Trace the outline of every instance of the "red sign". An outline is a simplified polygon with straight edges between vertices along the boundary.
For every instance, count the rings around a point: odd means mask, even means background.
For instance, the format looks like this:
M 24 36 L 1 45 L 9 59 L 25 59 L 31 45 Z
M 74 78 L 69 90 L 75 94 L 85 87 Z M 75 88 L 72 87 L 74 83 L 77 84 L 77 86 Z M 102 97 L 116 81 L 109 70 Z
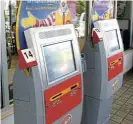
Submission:
M 80 104 L 81 104 L 82 100 L 82 85 L 81 74 L 77 75 L 76 76 L 66 80 L 61 83 L 50 88 L 44 91 L 45 109 L 46 107 L 45 113 L 46 111 L 46 122 L 47 124 L 51 124 L 53 123 L 60 118 L 70 111 L 76 107 Z M 53 113 L 57 113 L 54 115 L 53 117 Z M 68 124 L 70 123 L 65 123 Z M 71 92 L 70 90 L 71 88 Z M 61 124 L 63 124 L 62 122 Z
M 112 79 L 118 75 L 123 72 L 123 64 L 124 60 L 123 53 L 122 52 L 117 54 L 113 56 L 112 55 L 109 59 L 108 57 L 108 81 Z
M 68 114 L 61 122 L 60 124 L 72 124 L 72 115 Z

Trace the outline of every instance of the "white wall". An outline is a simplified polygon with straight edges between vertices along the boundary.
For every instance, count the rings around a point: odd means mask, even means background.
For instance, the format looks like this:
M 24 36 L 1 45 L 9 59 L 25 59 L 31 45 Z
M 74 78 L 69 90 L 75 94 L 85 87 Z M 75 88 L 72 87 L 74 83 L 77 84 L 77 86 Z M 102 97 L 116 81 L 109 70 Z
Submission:
M 125 73 L 130 70 L 133 66 L 133 49 L 129 50 L 128 50 L 124 52 L 125 56 L 124 54 L 124 61 L 125 59 L 124 66 L 124 73 Z
M 131 38 L 130 45 L 133 49 L 133 1 L 131 1 L 131 11 L 130 15 L 131 19 L 131 26 L 130 24 L 131 30 L 130 31 L 131 33 L 130 40 Z
M 131 34 L 130 39 L 131 39 L 130 42 L 130 46 L 132 46 L 133 38 L 133 26 L 132 28 L 133 22 L 133 1 L 128 1 L 127 4 L 126 8 L 125 13 L 124 19 L 130 19 L 131 20 L 130 31 L 131 33 L 130 36 Z M 125 73 L 131 69 L 132 69 L 133 65 L 133 49 L 129 49 L 129 50 L 124 51 L 124 58 L 125 62 L 124 65 L 124 73 Z

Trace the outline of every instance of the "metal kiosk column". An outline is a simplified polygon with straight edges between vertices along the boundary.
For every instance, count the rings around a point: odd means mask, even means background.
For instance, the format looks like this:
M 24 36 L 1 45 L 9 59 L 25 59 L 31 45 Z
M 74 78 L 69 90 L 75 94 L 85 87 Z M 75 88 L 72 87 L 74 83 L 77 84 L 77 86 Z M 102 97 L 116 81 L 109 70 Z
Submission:
M 90 47 L 90 41 L 87 49 L 87 46 L 85 55 L 88 59 L 87 64 L 87 69 L 88 69 L 84 74 L 84 104 L 82 124 L 109 124 L 110 115 L 110 111 L 112 104 L 112 97 L 115 92 L 122 86 L 123 78 L 123 66 L 124 62 L 123 51 L 123 47 L 122 40 L 118 24 L 116 19 L 112 19 L 110 20 L 106 20 L 98 21 L 94 23 L 94 27 L 92 34 L 92 41 L 94 45 L 94 49 L 93 51 L 89 49 Z
M 19 64 L 16 70 L 14 80 L 14 100 L 15 114 L 14 112 L 15 118 L 15 124 L 74 124 L 81 124 L 82 106 L 83 97 L 82 74 L 81 61 L 78 43 L 73 25 L 69 24 L 71 25 L 45 27 L 41 28 L 31 28 L 25 31 L 25 35 L 27 43 L 28 49 L 22 50 L 19 51 Z M 31 76 L 27 77 L 23 70 L 19 69 L 29 68 L 30 75 Z

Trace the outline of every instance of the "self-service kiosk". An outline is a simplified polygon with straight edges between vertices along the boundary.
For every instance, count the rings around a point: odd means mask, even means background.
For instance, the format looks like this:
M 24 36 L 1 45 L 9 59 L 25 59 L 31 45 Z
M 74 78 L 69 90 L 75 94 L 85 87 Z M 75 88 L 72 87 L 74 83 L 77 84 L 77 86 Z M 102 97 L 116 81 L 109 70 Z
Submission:
M 86 72 L 84 72 L 84 77 L 83 75 L 84 83 L 84 96 L 83 115 L 82 124 L 109 124 L 110 115 L 110 111 L 112 104 L 113 99 L 112 98 L 113 94 L 122 86 L 123 76 L 123 65 L 124 61 L 123 54 L 123 46 L 120 32 L 118 24 L 116 19 L 112 19 L 110 20 L 104 20 L 98 21 L 94 23 L 94 28 L 92 32 L 92 43 L 90 42 L 86 42 L 85 49 L 84 51 L 86 59 L 87 67 Z M 89 49 L 92 47 L 93 45 L 93 49 Z
M 83 95 L 82 90 L 83 92 L 82 79 L 82 73 L 80 53 L 78 44 L 73 25 L 69 24 L 69 25 L 60 26 L 56 26 L 36 28 L 31 28 L 25 31 L 25 36 L 27 43 L 28 49 L 19 51 L 19 64 L 16 70 L 14 78 L 14 108 L 15 124 L 81 124 L 82 107 Z M 30 75 L 28 78 L 22 69 L 21 71 L 20 68 L 24 69 L 24 65 L 28 67 L 28 71 Z

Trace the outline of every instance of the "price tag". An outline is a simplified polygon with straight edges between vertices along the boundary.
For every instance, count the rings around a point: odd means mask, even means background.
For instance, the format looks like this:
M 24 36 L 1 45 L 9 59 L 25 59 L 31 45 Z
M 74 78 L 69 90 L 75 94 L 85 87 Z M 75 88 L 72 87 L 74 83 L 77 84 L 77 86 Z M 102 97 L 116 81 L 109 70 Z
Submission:
M 30 63 L 31 62 L 36 61 L 35 57 L 33 53 L 32 49 L 25 49 L 20 51 L 22 52 L 22 53 L 26 62 L 26 63 Z

